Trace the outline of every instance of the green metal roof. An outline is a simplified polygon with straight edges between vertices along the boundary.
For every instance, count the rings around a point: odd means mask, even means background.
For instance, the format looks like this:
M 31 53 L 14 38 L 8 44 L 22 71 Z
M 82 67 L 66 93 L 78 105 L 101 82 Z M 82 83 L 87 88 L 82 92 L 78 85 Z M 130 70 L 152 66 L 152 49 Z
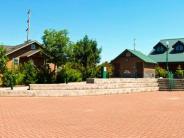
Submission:
M 166 44 L 167 40 L 169 42 L 168 49 L 169 47 L 168 52 L 168 62 L 184 62 L 184 52 L 179 53 L 175 53 L 171 52 L 173 51 L 173 44 L 174 46 L 177 42 L 181 41 L 179 42 L 184 43 L 184 38 L 180 38 L 176 39 L 166 39 L 160 40 L 159 44 L 160 43 L 162 44 L 166 47 L 167 45 Z M 166 62 L 166 52 L 167 54 L 166 50 L 164 53 L 158 54 L 154 54 L 152 53 L 156 50 L 154 49 L 153 49 L 148 56 L 154 60 L 154 61 L 159 62 Z
M 119 58 L 119 57 L 127 51 L 131 53 L 143 61 L 147 63 L 151 63 L 156 64 L 156 62 L 154 60 L 147 56 L 142 53 L 142 52 L 135 50 L 134 50 L 127 49 L 123 51 L 119 56 L 115 58 L 112 62 Z
M 147 63 L 155 63 L 156 65 L 156 62 L 154 60 L 147 56 L 142 53 L 142 52 L 135 50 L 125 49 L 127 50 L 131 53 L 136 56 L 142 60 Z

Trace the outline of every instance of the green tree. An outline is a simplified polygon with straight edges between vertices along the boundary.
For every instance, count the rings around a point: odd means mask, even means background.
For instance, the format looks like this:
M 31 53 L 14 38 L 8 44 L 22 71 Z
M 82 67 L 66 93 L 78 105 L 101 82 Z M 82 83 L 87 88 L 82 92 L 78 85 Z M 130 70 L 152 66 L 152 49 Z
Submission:
M 67 56 L 65 50 L 66 52 L 66 49 L 70 42 L 69 39 L 67 30 L 63 30 L 57 31 L 53 29 L 49 29 L 48 31 L 48 29 L 44 31 L 44 34 L 42 38 L 43 42 L 43 48 L 44 52 L 48 55 L 49 59 L 49 61 L 55 64 L 54 71 L 55 73 L 56 69 L 56 66 L 59 66 L 65 63 Z
M 31 84 L 38 82 L 37 81 L 37 76 L 38 72 L 36 67 L 33 63 L 32 61 L 27 61 L 29 62 L 25 63 L 22 65 L 22 69 L 21 69 L 24 75 L 24 80 L 23 78 L 24 84 L 28 85 Z
M 3 77 L 2 78 L 3 82 L 3 86 L 10 87 L 11 87 L 12 90 L 14 85 L 15 87 L 16 82 L 16 77 L 13 71 L 12 70 L 8 70 L 6 69 L 3 73 Z
M 95 77 L 97 73 L 96 67 L 97 63 L 101 62 L 100 61 L 100 58 L 101 48 L 98 48 L 97 46 L 97 42 L 94 40 L 89 39 L 87 35 L 82 39 L 83 40 L 78 41 L 74 47 L 73 48 L 73 59 L 75 63 L 78 63 L 78 67 L 80 70 L 82 74 L 83 80 L 87 80 L 85 79 L 88 78 Z
M 41 66 L 38 71 L 37 77 L 38 81 L 36 82 L 41 83 L 53 83 L 55 81 L 54 76 L 54 74 L 51 70 L 51 69 L 48 64 Z
M 0 49 L 0 71 L 2 74 L 7 70 L 6 63 L 7 65 L 8 58 L 6 54 L 6 49 L 5 48 L 1 46 Z

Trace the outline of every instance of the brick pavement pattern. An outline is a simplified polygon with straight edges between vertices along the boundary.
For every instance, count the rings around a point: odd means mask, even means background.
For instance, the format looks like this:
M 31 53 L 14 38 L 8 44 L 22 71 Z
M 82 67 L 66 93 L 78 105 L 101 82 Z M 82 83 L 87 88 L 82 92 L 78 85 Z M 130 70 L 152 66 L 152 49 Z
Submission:
M 116 95 L 105 96 L 73 97 L 0 97 L 0 138 L 180 138 L 184 137 L 184 93 L 180 92 L 175 93 L 157 92 L 151 93 L 140 93 Z

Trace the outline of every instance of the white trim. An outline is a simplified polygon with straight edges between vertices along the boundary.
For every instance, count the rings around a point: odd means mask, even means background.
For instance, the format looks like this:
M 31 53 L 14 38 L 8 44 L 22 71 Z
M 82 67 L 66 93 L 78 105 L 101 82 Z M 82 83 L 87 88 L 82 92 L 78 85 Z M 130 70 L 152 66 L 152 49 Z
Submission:
M 14 52 L 26 47 L 34 43 L 36 43 L 41 46 L 41 44 L 40 43 L 36 41 L 32 41 L 31 43 L 25 44 L 25 45 L 18 48 L 6 54 L 7 55 L 14 53 Z
M 42 50 L 38 50 L 33 53 L 27 56 L 28 57 L 29 57 L 41 51 Z
M 17 58 L 13 58 L 13 65 L 19 65 L 19 57 L 15 57 Z M 15 64 L 15 60 L 17 60 L 17 64 Z

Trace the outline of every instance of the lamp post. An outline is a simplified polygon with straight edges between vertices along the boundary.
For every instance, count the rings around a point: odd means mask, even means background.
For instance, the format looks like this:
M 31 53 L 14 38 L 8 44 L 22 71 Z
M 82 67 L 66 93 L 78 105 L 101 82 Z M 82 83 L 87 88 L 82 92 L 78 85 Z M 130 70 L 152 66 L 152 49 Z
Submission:
M 168 59 L 168 55 L 169 47 L 169 42 L 167 40 L 166 45 L 167 50 L 166 53 L 166 68 L 169 73 Z

